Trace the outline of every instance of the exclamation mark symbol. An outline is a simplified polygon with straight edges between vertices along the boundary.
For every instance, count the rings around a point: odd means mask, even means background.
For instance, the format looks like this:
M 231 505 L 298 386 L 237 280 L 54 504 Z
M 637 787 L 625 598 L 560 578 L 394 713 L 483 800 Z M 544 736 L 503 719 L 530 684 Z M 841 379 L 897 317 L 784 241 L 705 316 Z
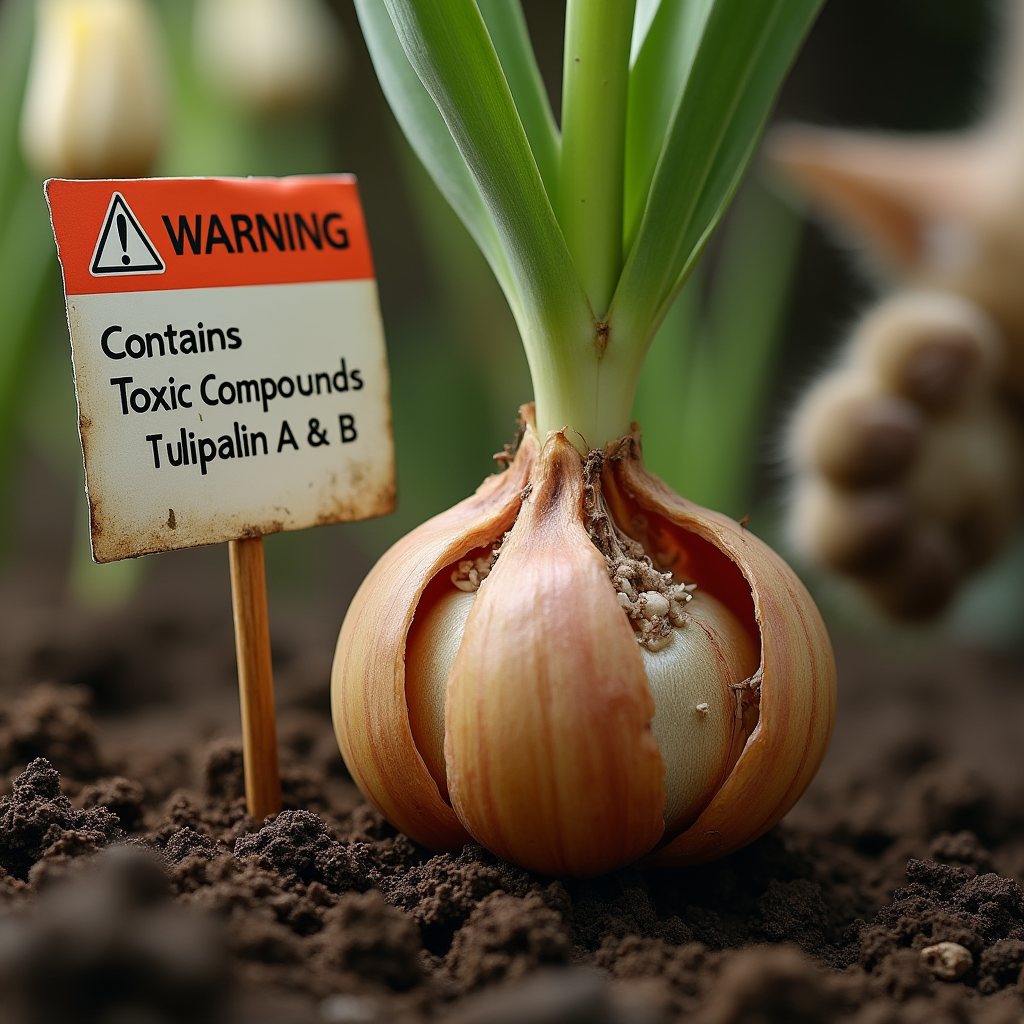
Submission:
M 122 264 L 126 266 L 130 265 L 131 259 L 127 252 L 127 222 L 126 217 L 122 214 L 118 214 L 116 218 L 117 229 L 122 250 L 124 254 L 121 258 Z

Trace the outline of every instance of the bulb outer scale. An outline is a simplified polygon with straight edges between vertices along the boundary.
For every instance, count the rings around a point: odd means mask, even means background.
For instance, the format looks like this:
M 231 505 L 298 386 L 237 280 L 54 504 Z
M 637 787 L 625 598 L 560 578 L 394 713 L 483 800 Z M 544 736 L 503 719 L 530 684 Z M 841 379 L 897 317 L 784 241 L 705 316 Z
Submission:
M 533 475 L 534 485 L 467 620 L 464 636 L 447 682 L 445 758 L 453 807 L 472 835 L 488 849 L 522 866 L 552 874 L 595 875 L 636 859 L 656 845 L 664 830 L 664 766 L 649 725 L 655 711 L 635 636 L 611 586 L 605 560 L 582 526 L 583 478 L 580 455 L 562 433 L 548 436 Z
M 475 494 L 418 527 L 395 544 L 375 565 L 353 598 L 340 633 L 332 673 L 332 712 L 339 746 L 353 779 L 382 815 L 416 841 L 436 849 L 455 849 L 473 840 L 448 803 L 441 796 L 417 748 L 410 727 L 406 694 L 405 663 L 406 640 L 420 599 L 432 578 L 471 549 L 488 545 L 493 537 L 510 528 L 519 510 L 521 497 L 537 454 L 536 438 L 526 435 L 514 462 L 505 473 L 487 478 Z
M 835 700 L 834 664 L 824 628 L 807 593 L 778 556 L 738 525 L 680 499 L 642 469 L 638 441 L 629 437 L 609 447 L 599 483 L 615 519 L 654 556 L 657 569 L 685 569 L 677 578 L 693 579 L 727 618 L 751 635 L 742 642 L 761 666 L 736 688 L 737 741 L 727 762 L 711 776 L 712 787 L 665 836 L 664 762 L 650 727 L 655 707 L 636 636 L 611 584 L 608 564 L 584 524 L 585 487 L 582 458 L 561 432 L 549 434 L 542 447 L 530 426 L 508 471 L 485 482 L 477 494 L 415 530 L 382 558 L 354 599 L 339 638 L 333 677 L 333 705 L 339 742 L 353 777 L 381 813 L 415 840 L 438 849 L 455 848 L 473 837 L 494 852 L 526 867 L 549 874 L 595 875 L 646 856 L 654 863 L 681 863 L 712 859 L 749 842 L 783 816 L 811 779 L 827 746 Z M 421 712 L 407 680 L 406 645 L 420 601 L 428 602 L 459 560 L 501 544 L 500 552 L 468 611 L 461 643 L 446 682 L 443 768 L 438 765 L 438 736 L 425 743 Z M 772 687 L 764 687 L 765 664 L 781 673 Z M 725 792 L 737 792 L 742 807 L 723 808 Z M 765 737 L 781 726 L 793 730 L 791 738 Z M 782 706 L 765 712 L 764 696 Z M 800 636 L 814 651 L 799 651 Z

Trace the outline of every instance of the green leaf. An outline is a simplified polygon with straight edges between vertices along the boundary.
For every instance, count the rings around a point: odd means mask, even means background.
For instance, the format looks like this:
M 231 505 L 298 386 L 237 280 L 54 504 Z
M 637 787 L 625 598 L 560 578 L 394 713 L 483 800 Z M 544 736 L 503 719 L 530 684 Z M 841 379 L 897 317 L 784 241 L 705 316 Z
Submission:
M 662 0 L 648 25 L 643 42 L 633 62 L 630 77 L 625 160 L 624 211 L 624 249 L 627 253 L 632 247 L 646 203 L 657 162 L 662 150 L 668 126 L 692 67 L 714 0 Z
M 757 146 L 784 77 L 820 7 L 823 0 L 716 0 L 706 25 L 693 65 L 671 120 L 635 242 L 628 255 L 610 312 L 611 340 L 621 337 L 623 346 L 636 345 L 641 359 L 643 347 L 664 315 L 733 196 Z
M 507 261 L 490 214 L 483 202 L 475 182 L 436 105 L 417 76 L 406 55 L 387 10 L 381 0 L 354 0 L 360 26 L 384 94 L 404 134 L 437 186 L 463 222 L 482 251 L 514 308 L 515 291 Z
M 644 44 L 648 33 L 661 4 L 661 0 L 637 0 L 632 34 L 630 54 L 630 68 L 633 67 Z
M 474 0 L 385 0 L 398 36 L 413 68 L 438 107 L 491 215 L 507 259 L 515 289 L 510 299 L 529 353 L 535 382 L 546 376 L 564 378 L 571 369 L 560 356 L 594 340 L 591 313 L 540 176 L 537 165 L 496 54 Z
M 552 206 L 558 205 L 556 195 L 559 172 L 560 137 L 545 86 L 537 64 L 520 0 L 478 0 L 478 6 L 493 44 L 531 147 Z

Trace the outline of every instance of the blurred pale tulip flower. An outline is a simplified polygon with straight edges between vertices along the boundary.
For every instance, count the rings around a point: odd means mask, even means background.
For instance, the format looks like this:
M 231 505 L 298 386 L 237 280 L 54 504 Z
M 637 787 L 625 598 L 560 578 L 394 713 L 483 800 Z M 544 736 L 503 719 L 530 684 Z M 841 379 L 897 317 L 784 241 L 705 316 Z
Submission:
M 158 27 L 148 0 L 38 0 L 37 30 L 22 116 L 22 142 L 27 162 L 42 174 L 73 177 L 129 177 L 147 174 L 159 152 L 164 127 L 165 68 Z
M 198 0 L 195 11 L 195 37 L 196 57 L 199 68 L 219 91 L 243 108 L 258 114 L 269 114 L 310 107 L 340 87 L 348 67 L 347 45 L 337 20 L 322 0 Z

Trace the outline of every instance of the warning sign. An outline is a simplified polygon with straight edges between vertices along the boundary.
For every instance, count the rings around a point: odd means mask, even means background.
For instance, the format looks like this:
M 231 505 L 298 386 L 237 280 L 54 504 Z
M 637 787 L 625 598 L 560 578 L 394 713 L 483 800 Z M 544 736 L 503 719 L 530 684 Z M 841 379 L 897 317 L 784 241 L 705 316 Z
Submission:
M 393 510 L 395 495 L 388 372 L 374 270 L 356 184 L 351 175 L 274 179 L 147 179 L 118 182 L 51 180 L 45 186 L 64 277 L 95 558 L 102 562 L 149 553 L 380 515 Z
M 155 247 L 142 228 L 120 193 L 114 192 L 106 217 L 98 237 L 90 271 L 94 275 L 118 275 L 163 273 L 166 268 Z

